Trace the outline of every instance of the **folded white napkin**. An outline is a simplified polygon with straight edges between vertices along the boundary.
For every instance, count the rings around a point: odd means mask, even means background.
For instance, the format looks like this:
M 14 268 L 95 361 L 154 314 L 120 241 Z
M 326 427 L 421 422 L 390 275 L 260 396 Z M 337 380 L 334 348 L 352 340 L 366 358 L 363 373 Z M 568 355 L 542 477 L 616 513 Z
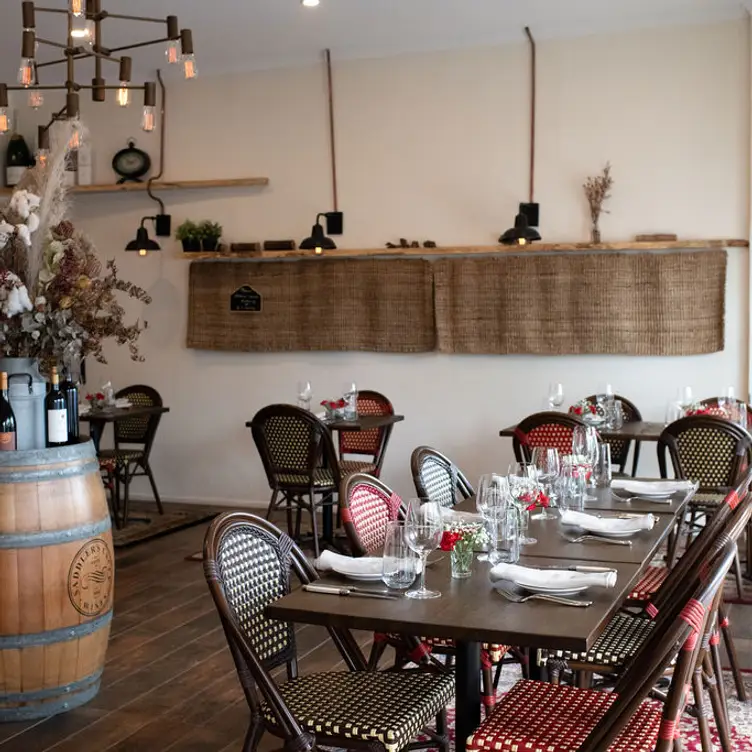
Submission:
M 87 404 L 83 405 L 82 403 L 79 407 L 78 412 L 79 416 L 82 416 L 87 414 L 91 411 L 91 407 Z
M 132 404 L 130 400 L 126 398 L 121 398 L 115 400 L 115 406 L 120 409 L 124 409 L 128 408 L 132 406 Z
M 446 507 L 441 507 L 441 515 L 444 522 L 448 524 L 457 523 L 472 523 L 483 524 L 483 518 L 480 514 L 468 512 L 459 511 Z
M 640 530 L 650 530 L 655 526 L 656 518 L 651 514 L 630 516 L 629 518 L 607 517 L 599 517 L 577 511 L 566 510 L 561 513 L 561 524 L 576 526 L 595 533 L 611 533 L 628 532 Z
M 314 567 L 320 571 L 335 571 L 343 574 L 360 575 L 381 575 L 383 566 L 382 557 L 361 557 L 357 558 L 346 556 L 327 550 L 322 552 L 319 558 L 314 561 Z
M 646 495 L 666 493 L 675 493 L 690 491 L 694 485 L 692 481 L 686 480 L 675 480 L 643 481 L 624 479 L 613 479 L 611 486 L 612 490 L 622 490 L 630 494 L 637 495 L 645 494 Z
M 493 567 L 490 571 L 489 576 L 492 583 L 503 580 L 512 581 L 524 587 L 559 587 L 563 588 L 570 587 L 594 586 L 609 588 L 615 587 L 617 579 L 617 573 L 613 571 L 597 573 L 588 573 L 566 570 L 540 569 L 518 565 L 501 563 Z

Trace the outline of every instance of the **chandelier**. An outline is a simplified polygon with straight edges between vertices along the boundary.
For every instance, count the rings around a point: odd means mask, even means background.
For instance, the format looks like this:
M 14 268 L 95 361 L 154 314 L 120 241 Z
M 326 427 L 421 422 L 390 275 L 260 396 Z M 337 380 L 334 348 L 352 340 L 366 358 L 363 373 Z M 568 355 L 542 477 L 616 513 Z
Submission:
M 156 127 L 157 83 L 148 81 L 140 85 L 132 83 L 132 57 L 120 53 L 143 47 L 162 44 L 166 46 L 165 53 L 168 64 L 181 65 L 186 79 L 194 79 L 198 74 L 194 52 L 191 29 L 180 29 L 177 16 L 168 16 L 164 19 L 111 13 L 102 9 L 102 0 L 67 0 L 67 9 L 36 7 L 34 2 L 26 0 L 22 4 L 23 29 L 21 62 L 18 73 L 18 85 L 0 84 L 0 133 L 7 133 L 11 127 L 9 112 L 8 92 L 12 90 L 28 91 L 28 105 L 36 110 L 44 104 L 44 91 L 66 91 L 65 106 L 54 114 L 49 124 L 39 131 L 45 134 L 56 120 L 77 118 L 80 112 L 79 97 L 81 91 L 90 90 L 94 102 L 105 102 L 107 90 L 116 90 L 116 101 L 122 107 L 129 107 L 134 90 L 143 92 L 142 129 L 151 133 Z M 163 38 L 110 48 L 103 44 L 103 24 L 109 18 L 157 24 L 166 28 Z M 36 12 L 63 15 L 67 24 L 66 42 L 62 43 L 38 37 L 36 33 Z M 66 73 L 64 84 L 44 85 L 40 82 L 40 70 L 64 65 Z M 94 60 L 94 77 L 89 85 L 76 82 L 76 69 L 79 62 L 88 59 Z M 37 51 L 40 44 L 61 50 L 63 58 L 41 62 L 37 60 Z M 119 71 L 118 84 L 108 84 L 103 74 L 104 65 L 118 66 Z

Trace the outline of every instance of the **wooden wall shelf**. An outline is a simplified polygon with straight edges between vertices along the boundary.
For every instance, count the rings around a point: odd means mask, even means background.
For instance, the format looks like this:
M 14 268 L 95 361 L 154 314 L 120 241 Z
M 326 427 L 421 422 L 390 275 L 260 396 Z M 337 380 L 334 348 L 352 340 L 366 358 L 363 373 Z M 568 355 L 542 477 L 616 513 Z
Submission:
M 151 186 L 153 191 L 161 191 L 183 189 L 205 189 L 262 186 L 269 185 L 269 178 L 263 177 L 246 178 L 219 180 L 171 181 L 154 181 Z M 148 182 L 137 183 L 130 182 L 121 184 L 108 184 L 71 187 L 70 192 L 75 194 L 104 193 L 139 192 L 147 190 Z M 0 192 L 3 195 L 10 195 L 13 189 L 4 187 Z
M 715 250 L 727 248 L 749 248 L 749 241 L 741 239 L 711 239 L 709 240 L 685 240 L 654 242 L 628 242 L 595 244 L 583 243 L 550 244 L 542 243 L 533 243 L 526 246 L 466 246 L 427 248 L 400 248 L 346 249 L 327 251 L 320 258 L 370 257 L 375 256 L 385 257 L 418 256 L 482 255 L 507 253 L 518 254 L 537 253 L 609 251 L 694 250 Z M 262 253 L 241 253 L 221 252 L 181 253 L 179 257 L 189 261 L 206 260 L 270 260 L 316 258 L 312 251 L 296 249 L 291 251 L 266 251 Z

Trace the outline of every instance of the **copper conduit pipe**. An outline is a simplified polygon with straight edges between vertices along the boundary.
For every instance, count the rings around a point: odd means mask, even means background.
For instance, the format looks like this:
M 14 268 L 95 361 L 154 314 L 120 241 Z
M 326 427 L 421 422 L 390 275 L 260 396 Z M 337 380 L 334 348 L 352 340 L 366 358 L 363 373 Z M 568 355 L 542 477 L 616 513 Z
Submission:
M 530 175 L 529 202 L 534 204 L 535 172 L 536 127 L 536 83 L 537 77 L 536 44 L 529 27 L 525 27 L 525 31 L 531 46 L 531 115 L 530 130 L 531 134 L 530 143 Z
M 339 211 L 338 206 L 338 192 L 337 173 L 336 158 L 335 135 L 332 73 L 330 49 L 325 49 L 325 57 L 327 73 L 328 99 L 330 150 L 332 178 L 333 202 L 333 211 Z

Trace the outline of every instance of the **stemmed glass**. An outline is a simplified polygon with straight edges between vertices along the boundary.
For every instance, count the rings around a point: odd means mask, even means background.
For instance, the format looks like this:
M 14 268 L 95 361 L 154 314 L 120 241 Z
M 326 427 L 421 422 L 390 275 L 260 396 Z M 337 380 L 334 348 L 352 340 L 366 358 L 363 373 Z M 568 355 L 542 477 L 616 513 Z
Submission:
M 534 545 L 538 540 L 528 535 L 528 527 L 530 514 L 528 508 L 538 489 L 538 484 L 535 474 L 535 468 L 524 463 L 517 463 L 509 466 L 508 482 L 512 500 L 518 512 L 519 525 L 520 545 Z
M 560 473 L 560 458 L 557 448 L 552 448 L 534 447 L 532 454 L 532 463 L 535 468 L 538 480 L 542 485 L 544 493 L 548 496 L 550 504 L 553 506 L 555 502 L 555 483 Z M 546 520 L 557 519 L 557 515 L 551 513 L 548 509 L 544 508 L 537 513 L 532 515 L 532 519 L 539 520 Z
M 553 410 L 562 406 L 564 399 L 563 385 L 560 383 L 550 383 L 548 390 L 548 405 L 550 410 Z
M 582 426 L 578 425 L 573 430 L 572 450 L 575 463 L 585 466 L 592 476 L 598 457 L 598 435 L 594 427 L 590 426 Z M 587 496 L 584 501 L 596 501 L 595 497 Z
M 297 406 L 310 411 L 311 404 L 312 388 L 309 381 L 299 381 L 297 387 Z
M 425 577 L 428 554 L 439 546 L 443 531 L 443 525 L 440 502 L 421 499 L 411 499 L 408 504 L 405 522 L 405 534 L 408 546 L 420 556 L 421 562 L 420 583 L 417 590 L 411 590 L 406 593 L 406 597 L 417 599 L 430 599 L 440 597 L 441 592 L 429 590 L 425 587 Z
M 677 402 L 683 410 L 687 410 L 691 406 L 693 402 L 693 392 L 691 386 L 685 386 L 678 389 Z
M 503 507 L 505 508 L 510 499 L 508 481 L 498 474 L 484 474 L 480 479 L 476 496 L 476 507 L 487 526 L 490 525 L 496 513 Z M 491 559 L 488 554 L 482 553 L 477 556 L 477 561 L 487 561 Z

